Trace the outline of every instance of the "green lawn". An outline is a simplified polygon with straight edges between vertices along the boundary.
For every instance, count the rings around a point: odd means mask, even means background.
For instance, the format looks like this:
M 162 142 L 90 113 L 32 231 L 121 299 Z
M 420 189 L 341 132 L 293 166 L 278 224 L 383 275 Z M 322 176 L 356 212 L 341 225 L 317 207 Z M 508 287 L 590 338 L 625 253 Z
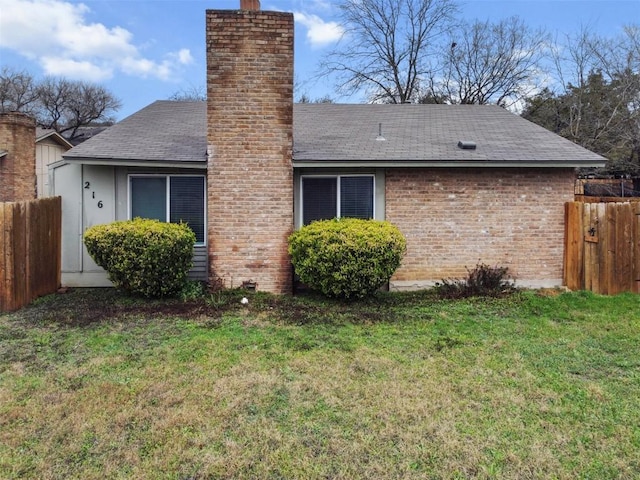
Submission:
M 437 300 L 433 293 L 384 294 L 373 300 L 344 304 L 309 296 L 289 297 L 250 295 L 248 307 L 241 306 L 238 292 L 215 294 L 199 302 L 151 302 L 125 298 L 110 290 L 79 290 L 44 298 L 17 313 L 0 315 L 0 478 L 153 478 L 181 479 L 228 478 L 374 479 L 523 478 L 640 478 L 640 295 L 605 297 L 582 292 L 557 295 L 526 292 L 500 299 Z

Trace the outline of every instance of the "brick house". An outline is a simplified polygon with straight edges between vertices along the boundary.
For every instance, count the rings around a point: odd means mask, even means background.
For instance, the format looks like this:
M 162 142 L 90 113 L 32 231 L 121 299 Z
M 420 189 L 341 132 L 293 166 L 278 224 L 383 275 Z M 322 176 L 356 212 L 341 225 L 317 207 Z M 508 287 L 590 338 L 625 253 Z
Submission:
M 15 112 L 0 113 L 0 202 L 15 202 L 32 200 L 36 199 L 36 123 L 34 119 L 26 114 Z
M 141 215 L 168 220 L 187 219 L 197 235 L 193 278 L 220 278 L 231 288 L 252 280 L 259 289 L 279 293 L 292 291 L 292 275 L 286 240 L 293 229 L 316 219 L 349 216 L 385 219 L 395 223 L 407 238 L 408 253 L 391 282 L 391 288 L 420 288 L 446 277 L 462 276 L 478 262 L 508 266 L 521 285 L 550 286 L 562 284 L 564 203 L 572 200 L 576 167 L 603 166 L 605 159 L 496 106 L 293 104 L 293 16 L 288 13 L 259 11 L 255 1 L 247 1 L 240 10 L 208 10 L 206 21 L 208 102 L 156 102 L 64 154 L 63 160 L 53 165 L 54 193 L 63 197 L 63 283 L 70 285 L 106 285 L 106 276 L 88 257 L 80 241 L 83 230 L 92 225 Z
M 17 112 L 0 113 L 0 158 L 8 157 L 0 163 L 0 201 L 26 201 L 49 196 L 49 172 L 48 165 L 61 160 L 63 153 L 74 146 L 55 130 L 37 127 L 35 119 L 25 114 Z

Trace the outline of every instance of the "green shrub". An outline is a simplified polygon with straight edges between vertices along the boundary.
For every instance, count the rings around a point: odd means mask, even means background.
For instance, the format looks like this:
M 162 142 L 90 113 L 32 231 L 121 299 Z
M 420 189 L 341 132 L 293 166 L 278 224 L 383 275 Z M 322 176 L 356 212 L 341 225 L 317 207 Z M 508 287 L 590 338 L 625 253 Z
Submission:
M 508 267 L 491 266 L 479 263 L 473 270 L 467 269 L 468 273 L 467 279 L 442 280 L 442 283 L 436 283 L 436 290 L 441 297 L 448 298 L 463 298 L 475 296 L 500 296 L 515 291 L 515 287 L 508 272 Z
M 187 302 L 192 300 L 196 300 L 204 297 L 207 290 L 206 283 L 202 281 L 194 280 L 187 280 L 184 284 L 179 293 L 179 296 L 182 301 Z
M 398 228 L 388 222 L 347 218 L 314 222 L 293 233 L 289 238 L 289 250 L 295 270 L 301 281 L 312 289 L 317 290 L 330 297 L 348 298 L 360 298 L 372 294 L 387 282 L 399 266 L 406 247 L 405 239 Z
M 84 241 L 89 253 L 96 263 L 107 271 L 109 278 L 116 287 L 127 292 L 148 297 L 164 297 L 178 294 L 185 287 L 188 272 L 192 264 L 193 249 L 195 242 L 195 233 L 185 224 L 166 223 L 155 220 L 137 218 L 133 220 L 93 226 L 85 232 Z

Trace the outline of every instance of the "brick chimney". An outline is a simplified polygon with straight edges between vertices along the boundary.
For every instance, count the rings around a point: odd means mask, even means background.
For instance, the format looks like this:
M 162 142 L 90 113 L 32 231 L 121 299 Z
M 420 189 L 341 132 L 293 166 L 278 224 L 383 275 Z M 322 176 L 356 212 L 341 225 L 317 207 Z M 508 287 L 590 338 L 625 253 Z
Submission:
M 291 267 L 287 247 L 287 239 L 293 228 L 293 173 L 292 162 L 293 96 L 293 15 L 289 13 L 260 11 L 258 0 L 241 0 L 241 10 L 208 10 L 206 14 L 208 157 L 208 250 L 211 279 L 221 279 L 226 287 L 239 287 L 245 282 L 256 284 L 257 289 L 277 293 L 291 292 Z
M 260 9 L 260 1 L 258 0 L 240 0 L 240 9 L 242 10 L 259 11 Z
M 12 112 L 10 113 L 0 113 L 0 202 L 14 202 L 32 200 L 36 197 L 35 120 L 24 113 Z

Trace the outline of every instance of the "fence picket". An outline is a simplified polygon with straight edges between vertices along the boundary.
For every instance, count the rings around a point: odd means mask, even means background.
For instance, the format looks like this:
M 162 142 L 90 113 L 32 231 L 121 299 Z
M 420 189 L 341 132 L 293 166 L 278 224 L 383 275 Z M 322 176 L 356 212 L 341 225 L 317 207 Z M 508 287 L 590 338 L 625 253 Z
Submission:
M 587 263 L 584 268 L 588 273 L 586 283 L 589 289 L 595 292 L 600 292 L 600 265 L 598 261 L 598 255 L 599 251 L 598 246 L 601 232 L 599 228 L 599 222 L 597 208 L 597 204 L 589 204 L 586 209 L 588 217 L 587 224 L 589 227 L 588 237 L 585 236 L 587 243 L 584 247 L 588 250 Z
M 613 208 L 609 208 L 611 204 L 599 203 L 595 205 L 598 212 L 600 237 L 601 241 L 599 246 L 598 257 L 597 261 L 600 267 L 600 276 L 599 289 L 593 291 L 603 294 L 612 294 L 616 292 L 615 270 L 616 256 L 616 216 L 617 209 Z
M 633 225 L 631 226 L 632 246 L 631 250 L 633 255 L 633 276 L 634 292 L 640 293 L 640 203 L 634 203 L 631 208 L 633 212 Z
M 564 282 L 570 290 L 584 290 L 584 245 L 583 230 L 584 232 L 581 204 L 577 202 L 570 202 L 565 205 L 565 224 L 566 228 L 565 235 L 565 251 Z
M 0 311 L 4 311 L 8 307 L 9 295 L 8 286 L 6 281 L 7 275 L 7 269 L 6 265 L 8 256 L 6 243 L 9 235 L 5 233 L 9 229 L 8 224 L 8 219 L 5 221 L 5 211 L 4 204 L 0 203 Z
M 4 245 L 5 249 L 4 268 L 5 272 L 4 279 L 4 308 L 9 310 L 13 309 L 15 295 L 14 286 L 14 237 L 14 210 L 10 204 L 4 204 L 4 215 L 5 219 L 4 228 Z
M 631 205 L 627 203 L 623 203 L 617 211 L 616 248 L 616 268 L 618 283 L 618 292 L 627 291 L 633 291 L 633 244 L 631 235 L 633 218 Z

